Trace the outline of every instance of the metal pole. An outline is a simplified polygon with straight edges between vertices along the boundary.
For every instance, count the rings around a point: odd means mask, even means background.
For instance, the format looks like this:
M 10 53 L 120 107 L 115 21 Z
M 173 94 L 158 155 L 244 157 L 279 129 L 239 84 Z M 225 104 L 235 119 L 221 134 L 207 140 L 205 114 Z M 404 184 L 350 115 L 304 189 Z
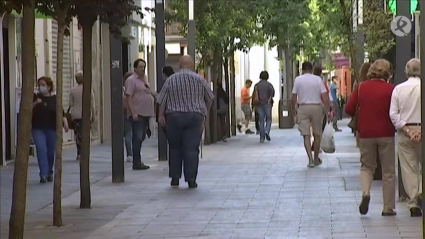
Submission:
M 5 134 L 6 128 L 6 115 L 5 108 L 6 106 L 4 102 L 5 97 L 4 92 L 6 92 L 5 90 L 4 65 L 3 33 L 3 28 L 0 28 L 0 78 L 1 82 L 0 85 L 0 89 L 2 93 L 0 94 L 1 98 L 0 100 L 1 106 L 1 136 L 0 134 L 1 140 L 1 146 L 0 144 L 2 157 L 0 160 L 0 165 L 5 166 L 6 164 L 6 132 Z M 2 26 L 5 13 L 3 13 L 0 17 L 0 26 Z
M 396 85 L 401 83 L 406 80 L 405 72 L 404 71 L 406 63 L 410 60 L 411 56 L 411 33 L 409 33 L 403 37 L 396 37 L 396 58 L 395 77 L 394 82 Z M 396 8 L 397 16 L 405 16 L 410 20 L 410 1 L 400 1 L 400 0 L 396 2 Z M 399 197 L 400 201 L 404 201 L 408 197 L 405 191 L 404 186 L 402 181 L 400 163 L 399 164 L 398 169 L 398 173 Z
M 123 95 L 122 94 L 123 86 L 122 77 L 123 79 L 122 52 L 122 42 L 110 34 L 110 41 L 111 67 L 110 73 L 111 85 L 111 121 L 112 155 L 112 182 L 116 183 L 119 182 L 124 182 L 124 158 L 123 131 L 124 133 L 123 120 L 124 118 L 122 106 Z
M 189 11 L 188 30 L 188 53 L 195 61 L 195 37 L 196 27 L 194 19 L 194 0 L 189 0 Z
M 425 56 L 425 17 L 421 17 L 420 20 L 420 29 L 415 29 L 420 31 L 420 56 Z M 425 198 L 425 174 L 424 170 L 425 158 L 425 140 L 422 140 L 421 142 L 422 172 L 422 198 Z M 425 119 L 425 84 L 421 83 L 421 121 L 422 123 Z M 425 59 L 421 59 L 421 80 L 425 79 Z M 423 215 L 422 226 L 423 234 L 423 238 L 425 239 L 425 215 Z M 420 13 L 425 13 L 425 4 L 420 4 Z M 421 124 L 421 132 L 425 132 L 425 126 Z M 424 208 L 425 204 L 424 200 L 422 200 L 422 208 Z M 421 28 L 424 27 L 423 29 Z
M 165 81 L 162 76 L 162 70 L 165 65 L 165 32 L 164 17 L 165 19 L 164 12 L 164 0 L 156 0 L 155 13 L 155 22 L 156 26 L 155 30 L 156 38 L 156 48 L 157 82 L 157 91 L 160 92 Z M 164 128 L 158 125 L 158 159 L 161 161 L 165 161 L 168 159 L 167 140 Z

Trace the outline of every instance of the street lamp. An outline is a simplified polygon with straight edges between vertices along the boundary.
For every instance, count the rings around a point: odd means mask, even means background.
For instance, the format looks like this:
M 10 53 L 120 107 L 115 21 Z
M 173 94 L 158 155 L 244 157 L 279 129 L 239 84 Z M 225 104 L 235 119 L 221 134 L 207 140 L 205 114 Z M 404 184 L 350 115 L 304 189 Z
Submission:
M 193 59 L 195 62 L 195 36 L 196 28 L 194 18 L 194 0 L 189 0 L 189 12 L 188 31 L 188 40 L 187 38 L 188 44 L 188 53 Z

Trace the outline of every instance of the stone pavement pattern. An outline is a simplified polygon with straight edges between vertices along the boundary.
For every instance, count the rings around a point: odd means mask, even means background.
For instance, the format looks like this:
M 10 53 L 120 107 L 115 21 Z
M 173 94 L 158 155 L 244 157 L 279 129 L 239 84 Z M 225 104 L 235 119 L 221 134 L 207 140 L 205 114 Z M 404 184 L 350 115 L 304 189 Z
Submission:
M 26 228 L 26 238 L 58 238 L 62 239 L 85 238 L 89 239 L 126 238 L 307 238 L 422 238 L 422 222 L 420 218 L 412 219 L 404 203 L 397 203 L 397 217 L 381 217 L 382 195 L 381 182 L 375 182 L 372 189 L 370 210 L 367 216 L 361 216 L 358 212 L 360 197 L 358 177 L 360 164 L 358 151 L 355 147 L 355 140 L 348 128 L 343 127 L 344 131 L 336 134 L 337 151 L 333 154 L 322 154 L 323 165 L 313 169 L 306 168 L 307 162 L 300 135 L 296 129 L 271 131 L 272 143 L 259 144 L 258 136 L 241 135 L 230 139 L 228 143 L 220 143 L 212 146 L 204 147 L 204 156 L 200 164 L 197 189 L 190 191 L 182 178 L 180 188 L 170 188 L 166 162 L 153 161 L 155 157 L 151 155 L 149 162 L 151 169 L 147 171 L 132 171 L 128 163 L 126 169 L 126 182 L 122 184 L 112 184 L 110 176 L 97 176 L 97 180 L 92 180 L 92 210 L 79 210 L 79 192 L 71 193 L 63 199 L 63 217 L 65 226 L 60 228 L 48 226 L 51 222 L 51 195 L 37 195 L 39 201 L 44 199 L 45 205 L 28 213 Z M 110 159 L 105 155 L 108 151 L 102 145 L 95 150 L 104 156 L 97 159 L 99 164 L 92 164 L 92 171 L 110 172 Z M 2 239 L 7 237 L 7 220 L 2 214 Z M 42 188 L 32 177 L 29 182 L 30 191 Z M 78 185 L 78 173 L 71 183 Z M 2 212 L 6 209 L 3 205 L 3 184 L 2 187 Z M 146 147 L 154 153 L 154 146 Z

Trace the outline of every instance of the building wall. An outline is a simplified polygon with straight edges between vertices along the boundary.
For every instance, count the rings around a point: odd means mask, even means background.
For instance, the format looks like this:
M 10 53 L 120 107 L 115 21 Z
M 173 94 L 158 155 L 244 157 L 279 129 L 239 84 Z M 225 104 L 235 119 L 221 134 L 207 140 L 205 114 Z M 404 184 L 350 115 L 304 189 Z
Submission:
M 253 81 L 253 85 L 250 90 L 252 94 L 255 83 L 256 84 L 260 81 L 259 76 L 262 71 L 266 70 L 269 74 L 269 81 L 273 86 L 275 90 L 274 105 L 272 111 L 272 115 L 273 123 L 278 123 L 278 103 L 280 99 L 280 89 L 279 62 L 277 59 L 278 53 L 276 47 L 269 49 L 267 45 L 265 46 L 254 46 L 246 53 L 239 51 L 235 53 L 235 61 L 236 75 L 235 79 L 236 87 L 235 85 L 236 95 L 236 114 L 238 120 L 242 120 L 244 116 L 240 108 L 240 104 L 241 90 L 244 85 L 246 80 L 249 79 Z

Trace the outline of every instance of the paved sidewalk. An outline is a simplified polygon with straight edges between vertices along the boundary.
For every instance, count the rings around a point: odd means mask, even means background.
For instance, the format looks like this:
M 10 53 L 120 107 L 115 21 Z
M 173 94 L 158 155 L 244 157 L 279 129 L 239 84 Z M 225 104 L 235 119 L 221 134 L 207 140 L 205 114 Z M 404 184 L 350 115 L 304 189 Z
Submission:
M 333 154 L 322 154 L 323 165 L 313 169 L 306 168 L 307 162 L 300 135 L 296 129 L 271 131 L 272 143 L 258 144 L 259 138 L 255 135 L 240 135 L 231 139 L 227 142 L 205 147 L 200 165 L 197 189 L 190 191 L 182 178 L 180 188 L 170 188 L 167 168 L 167 162 L 150 161 L 151 169 L 147 171 L 132 171 L 129 164 L 126 170 L 126 182 L 122 184 L 111 184 L 110 165 L 107 147 L 101 146 L 95 149 L 93 154 L 102 166 L 91 163 L 92 172 L 101 171 L 92 181 L 92 210 L 78 210 L 80 193 L 68 189 L 68 195 L 63 200 L 63 215 L 65 226 L 60 228 L 51 227 L 51 206 L 30 210 L 27 217 L 26 238 L 57 238 L 64 239 L 85 238 L 89 239 L 124 238 L 310 238 L 421 238 L 422 234 L 421 218 L 412 219 L 404 203 L 397 203 L 397 217 L 381 217 L 382 195 L 381 182 L 375 182 L 372 189 L 370 210 L 368 216 L 361 216 L 358 212 L 358 205 L 360 198 L 358 175 L 360 165 L 358 151 L 355 147 L 355 140 L 348 128 L 342 127 L 344 131 L 336 134 L 337 151 Z M 75 176 L 64 176 L 65 187 L 78 189 L 78 171 L 74 171 Z M 2 237 L 6 235 L 8 218 L 4 217 L 3 192 L 4 182 L 2 169 Z M 47 195 L 29 193 L 29 205 L 31 196 L 39 201 L 51 201 L 51 193 Z M 30 192 L 42 188 L 33 177 L 29 182 Z M 152 144 L 152 150 L 156 153 Z

